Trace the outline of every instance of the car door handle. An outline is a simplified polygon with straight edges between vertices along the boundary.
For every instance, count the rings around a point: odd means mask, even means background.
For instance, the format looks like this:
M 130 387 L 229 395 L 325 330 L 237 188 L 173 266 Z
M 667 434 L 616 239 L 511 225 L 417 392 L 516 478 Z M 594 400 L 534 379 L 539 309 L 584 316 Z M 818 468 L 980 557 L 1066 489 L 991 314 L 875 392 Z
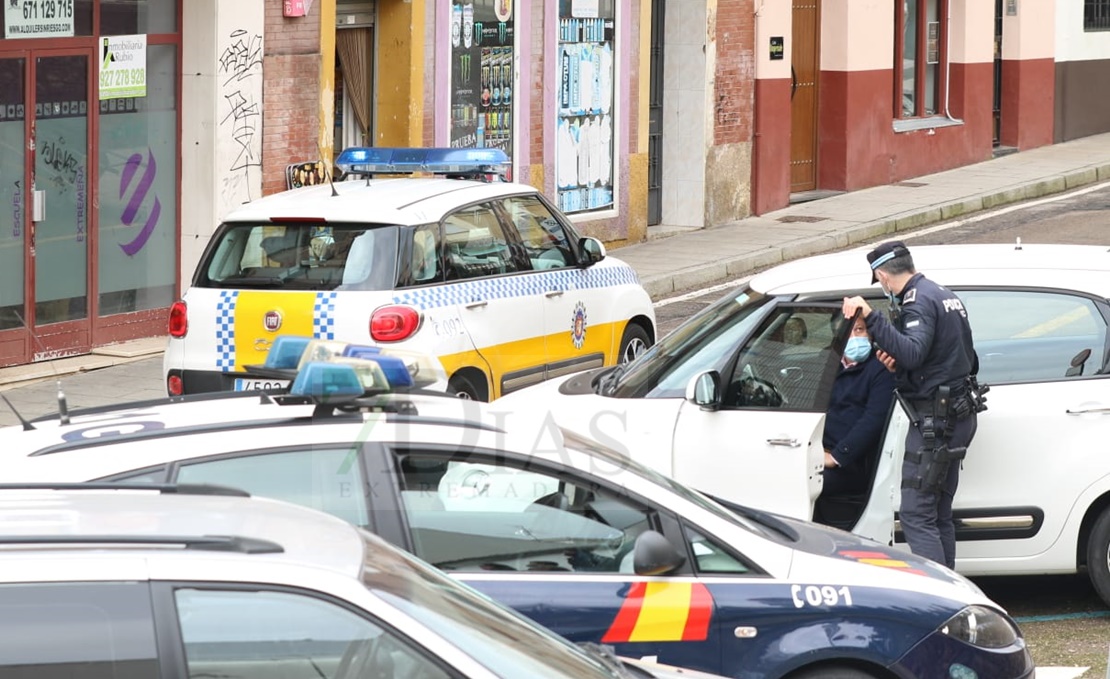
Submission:
M 766 440 L 769 445 L 780 446 L 794 448 L 800 447 L 800 442 L 795 438 L 770 438 Z
M 1066 409 L 1065 413 L 1071 415 L 1094 414 L 1106 414 L 1110 413 L 1110 407 L 1097 407 L 1093 408 L 1089 408 L 1077 410 Z
M 476 309 L 485 307 L 489 302 L 484 300 L 482 301 L 476 301 L 468 303 L 464 305 L 466 309 Z
M 565 292 L 562 290 L 551 290 L 544 293 L 547 298 L 554 298 L 562 296 Z

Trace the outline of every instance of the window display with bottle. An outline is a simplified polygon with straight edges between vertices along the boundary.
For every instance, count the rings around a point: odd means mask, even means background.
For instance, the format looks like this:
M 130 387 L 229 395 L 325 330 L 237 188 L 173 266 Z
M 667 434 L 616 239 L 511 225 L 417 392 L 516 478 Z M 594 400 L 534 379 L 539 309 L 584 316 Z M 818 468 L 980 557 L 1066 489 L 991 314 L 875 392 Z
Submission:
M 614 139 L 613 107 L 615 83 L 615 0 L 559 0 L 559 48 L 557 64 L 559 85 L 556 142 L 556 170 L 559 207 L 566 213 L 572 213 L 612 208 L 614 201 L 613 165 Z
M 451 0 L 451 125 L 450 146 L 460 148 L 489 147 L 501 149 L 512 157 L 514 46 L 513 0 Z

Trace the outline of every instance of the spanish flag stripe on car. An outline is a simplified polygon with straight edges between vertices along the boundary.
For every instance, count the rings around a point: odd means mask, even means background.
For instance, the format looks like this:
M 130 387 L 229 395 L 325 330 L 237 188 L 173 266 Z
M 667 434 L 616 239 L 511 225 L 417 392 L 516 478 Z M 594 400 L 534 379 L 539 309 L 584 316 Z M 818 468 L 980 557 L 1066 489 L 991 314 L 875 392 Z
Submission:
M 602 639 L 603 643 L 647 642 L 664 641 L 703 641 L 707 639 L 713 604 L 712 596 L 703 584 L 689 582 L 639 582 L 632 585 L 611 626 Z

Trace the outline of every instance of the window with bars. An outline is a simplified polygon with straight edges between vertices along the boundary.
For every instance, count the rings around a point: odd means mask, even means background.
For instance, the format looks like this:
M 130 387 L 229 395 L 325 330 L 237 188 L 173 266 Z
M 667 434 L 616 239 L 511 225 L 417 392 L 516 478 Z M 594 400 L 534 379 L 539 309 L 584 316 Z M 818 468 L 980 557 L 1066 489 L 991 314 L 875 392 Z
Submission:
M 1084 30 L 1089 31 L 1110 30 L 1110 0 L 1084 0 Z

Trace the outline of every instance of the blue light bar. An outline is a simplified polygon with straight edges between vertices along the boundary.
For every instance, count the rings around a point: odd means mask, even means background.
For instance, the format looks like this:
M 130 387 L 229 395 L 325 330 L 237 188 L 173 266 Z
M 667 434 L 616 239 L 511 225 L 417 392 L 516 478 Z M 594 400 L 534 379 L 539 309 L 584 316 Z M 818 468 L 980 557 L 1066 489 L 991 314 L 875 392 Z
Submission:
M 267 354 L 263 367 L 269 369 L 296 369 L 305 348 L 311 339 L 310 337 L 287 335 L 281 335 L 275 338 Z
M 305 365 L 298 373 L 289 391 L 290 395 L 309 397 L 318 402 L 343 401 L 362 396 L 365 388 L 354 368 L 348 365 L 313 362 Z
M 461 149 L 457 148 L 404 148 L 350 147 L 342 151 L 335 164 L 345 173 L 363 176 L 378 174 L 406 174 L 421 173 L 444 174 L 491 174 L 505 176 L 510 169 L 509 157 L 500 149 L 486 148 Z
M 376 362 L 382 369 L 391 387 L 412 387 L 414 383 L 413 377 L 410 373 L 403 359 L 396 357 L 382 354 L 380 347 L 361 345 L 348 345 L 341 354 L 346 357 Z

